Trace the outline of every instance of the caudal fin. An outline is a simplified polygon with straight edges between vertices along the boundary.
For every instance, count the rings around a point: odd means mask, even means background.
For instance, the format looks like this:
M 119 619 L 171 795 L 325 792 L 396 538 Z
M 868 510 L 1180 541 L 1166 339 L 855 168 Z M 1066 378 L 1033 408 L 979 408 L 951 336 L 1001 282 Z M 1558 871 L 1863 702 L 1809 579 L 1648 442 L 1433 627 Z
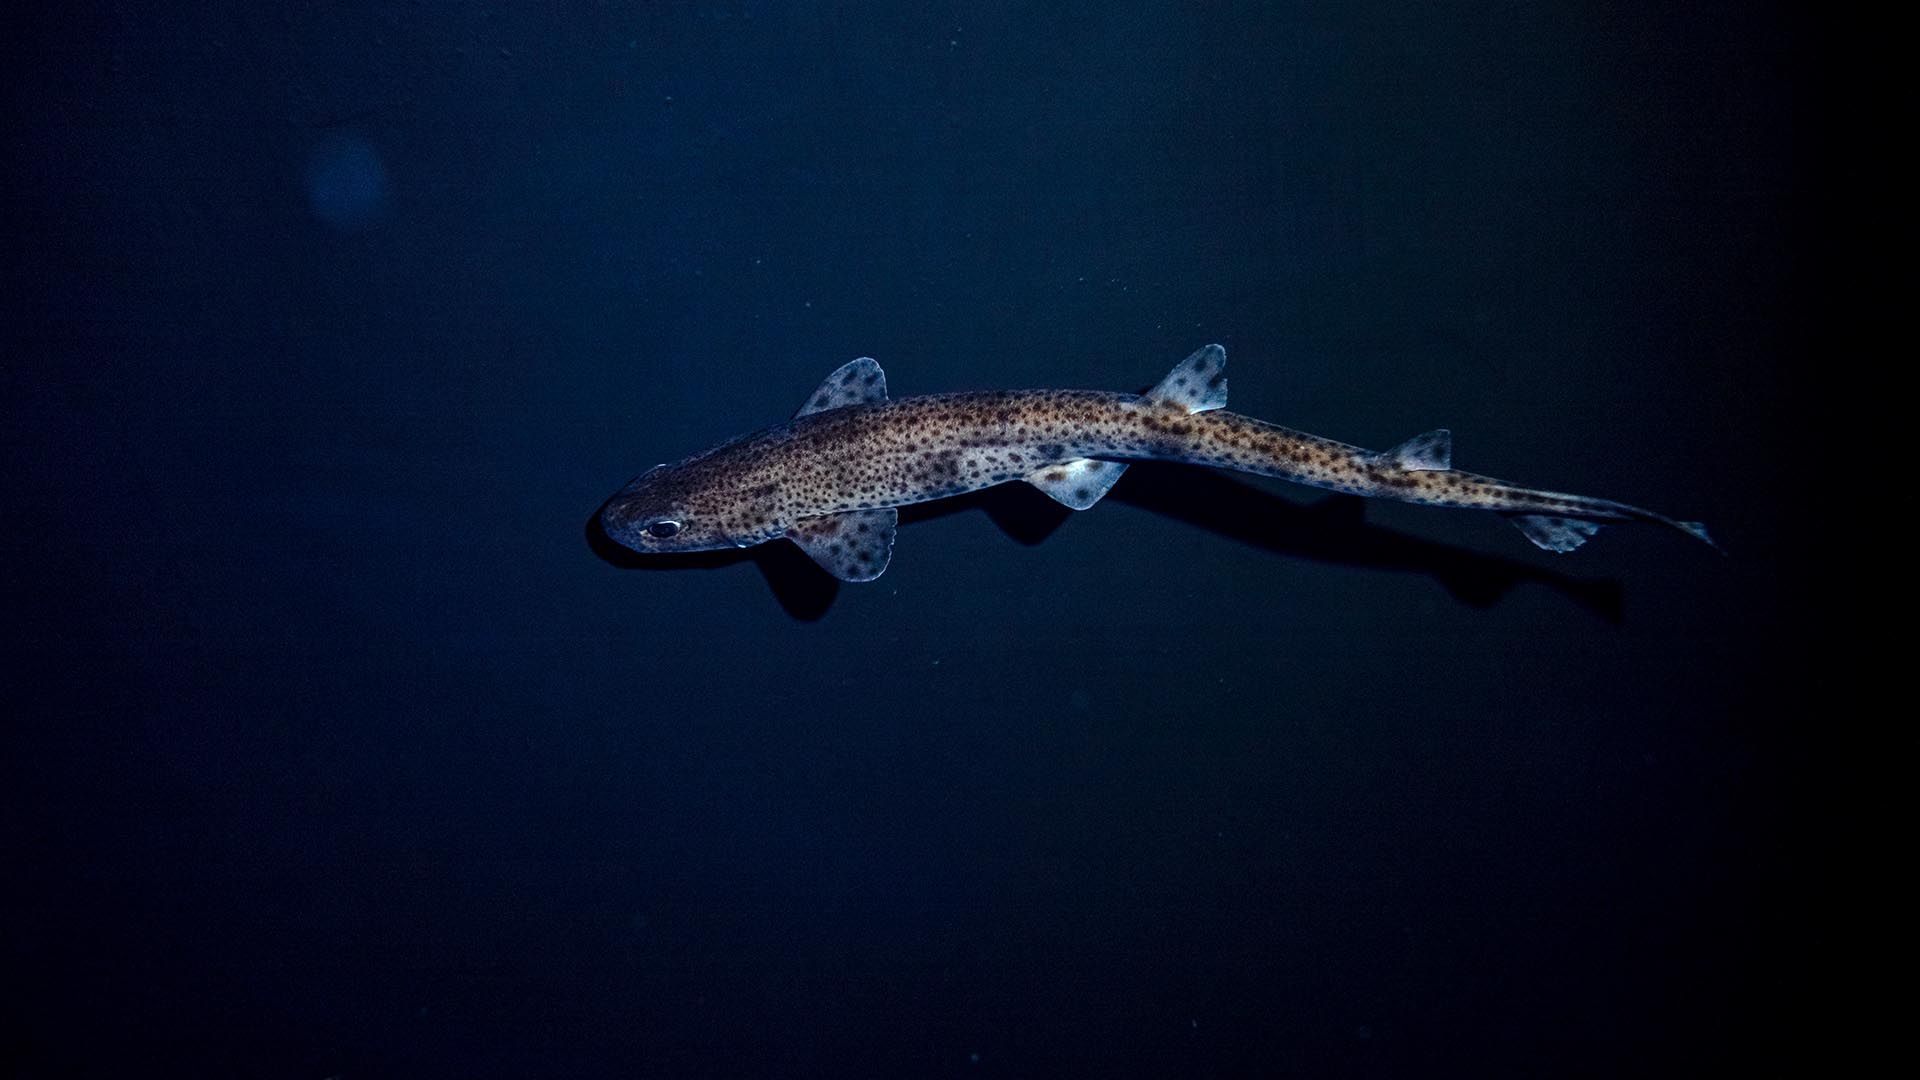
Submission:
M 1559 553 L 1569 552 L 1578 548 L 1599 531 L 1602 523 L 1581 518 L 1545 514 L 1503 513 L 1529 540 L 1542 549 Z M 1611 504 L 1626 516 L 1670 525 L 1698 539 L 1723 554 L 1724 550 L 1709 534 L 1705 526 L 1699 522 L 1680 521 L 1621 504 Z
M 1724 555 L 1726 551 L 1710 536 L 1705 525 L 1699 522 L 1685 521 L 1672 521 L 1671 524 L 1690 535 L 1700 540 Z

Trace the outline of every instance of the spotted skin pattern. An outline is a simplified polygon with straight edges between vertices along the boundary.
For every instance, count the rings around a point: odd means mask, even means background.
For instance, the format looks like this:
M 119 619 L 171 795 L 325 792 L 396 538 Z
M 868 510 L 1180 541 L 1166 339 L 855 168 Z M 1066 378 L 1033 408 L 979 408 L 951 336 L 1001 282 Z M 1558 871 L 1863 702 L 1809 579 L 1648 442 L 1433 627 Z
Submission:
M 887 401 L 879 366 L 866 358 L 835 372 L 792 421 L 743 436 L 635 479 L 605 506 L 600 520 L 610 537 L 640 552 L 662 552 L 744 547 L 787 536 L 844 579 L 869 580 L 884 570 L 893 539 L 893 509 L 1027 478 L 1069 506 L 1092 505 L 1130 461 L 1169 461 L 1269 476 L 1343 493 L 1435 506 L 1489 510 L 1511 516 L 1533 542 L 1550 550 L 1570 550 L 1591 535 L 1597 521 L 1645 520 L 1672 525 L 1711 543 L 1702 527 L 1610 500 L 1531 489 L 1450 468 L 1449 437 L 1444 430 L 1417 436 L 1393 451 L 1376 452 L 1225 411 L 1224 351 L 1212 345 L 1188 358 L 1148 395 L 1072 390 L 1011 390 L 940 394 Z M 865 549 L 845 546 L 860 537 Z

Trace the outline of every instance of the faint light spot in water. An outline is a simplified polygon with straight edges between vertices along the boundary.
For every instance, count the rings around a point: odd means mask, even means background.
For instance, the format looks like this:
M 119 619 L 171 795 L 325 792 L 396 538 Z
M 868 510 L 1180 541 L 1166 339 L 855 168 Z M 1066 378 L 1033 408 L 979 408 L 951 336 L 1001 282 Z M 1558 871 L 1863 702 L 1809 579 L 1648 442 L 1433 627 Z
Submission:
M 341 133 L 329 136 L 313 148 L 307 165 L 306 189 L 311 209 L 321 221 L 338 229 L 349 230 L 365 227 L 380 217 L 387 205 L 388 193 L 386 170 L 376 150 L 366 140 L 354 135 Z

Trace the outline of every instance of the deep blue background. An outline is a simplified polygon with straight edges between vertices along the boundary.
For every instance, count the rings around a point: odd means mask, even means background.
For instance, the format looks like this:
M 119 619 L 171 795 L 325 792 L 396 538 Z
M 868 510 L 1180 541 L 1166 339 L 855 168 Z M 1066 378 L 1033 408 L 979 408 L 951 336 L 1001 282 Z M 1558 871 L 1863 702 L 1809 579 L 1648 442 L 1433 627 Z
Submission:
M 1803 400 L 1811 47 L 1805 27 L 1751 4 L 841 5 L 62 5 L 7 45 L 5 338 L 6 906 L 0 956 L 14 991 L 0 1050 L 17 1076 L 151 1069 L 248 1076 L 1339 1074 L 1650 1075 L 1783 1060 L 1807 956 L 1823 947 L 1802 892 L 1816 803 L 1803 630 L 1810 545 L 1785 501 L 1808 478 L 1792 419 Z M 1141 466 L 1100 507 L 1063 523 L 1038 494 L 1016 489 L 913 515 L 880 582 L 835 589 L 784 550 L 643 569 L 593 540 L 587 519 L 634 472 L 788 415 L 825 373 L 858 354 L 880 358 L 896 395 L 1014 385 L 1137 389 L 1207 341 L 1228 346 L 1236 410 L 1376 448 L 1445 424 L 1461 467 L 1707 520 L 1732 557 L 1655 528 L 1613 528 L 1574 556 L 1548 556 L 1492 517 L 1334 500 L 1301 488 Z

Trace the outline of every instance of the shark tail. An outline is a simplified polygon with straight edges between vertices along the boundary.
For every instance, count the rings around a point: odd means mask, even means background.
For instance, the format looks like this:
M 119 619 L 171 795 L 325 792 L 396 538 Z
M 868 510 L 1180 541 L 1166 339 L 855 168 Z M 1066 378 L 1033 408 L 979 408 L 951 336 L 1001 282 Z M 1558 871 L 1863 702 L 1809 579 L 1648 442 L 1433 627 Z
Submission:
M 1570 552 L 1580 547 L 1607 522 L 1636 519 L 1667 525 L 1699 540 L 1723 555 L 1727 553 L 1709 533 L 1705 525 L 1699 522 L 1677 520 L 1648 510 L 1603 500 L 1591 500 L 1594 512 L 1590 518 L 1576 509 L 1563 513 L 1503 513 L 1529 540 L 1542 549 L 1559 553 Z
M 1727 554 L 1726 550 L 1716 541 L 1711 537 L 1705 525 L 1701 522 L 1670 520 L 1668 523 L 1699 540 L 1705 543 L 1716 551 L 1723 555 Z

